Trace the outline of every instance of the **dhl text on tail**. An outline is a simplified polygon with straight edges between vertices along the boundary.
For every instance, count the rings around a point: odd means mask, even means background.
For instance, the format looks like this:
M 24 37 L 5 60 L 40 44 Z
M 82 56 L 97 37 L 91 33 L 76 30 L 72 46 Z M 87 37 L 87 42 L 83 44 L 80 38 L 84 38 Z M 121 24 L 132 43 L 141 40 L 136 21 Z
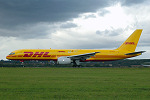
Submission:
M 135 50 L 142 32 L 142 29 L 138 29 L 134 31 L 129 37 L 119 48 L 113 50 L 109 50 L 91 49 L 22 49 L 11 52 L 6 58 L 10 60 L 18 60 L 22 61 L 29 60 L 50 60 L 57 61 L 57 64 L 73 64 L 74 67 L 79 66 L 80 66 L 80 62 L 87 61 L 111 61 L 123 59 L 137 56 L 141 55 L 141 54 L 146 51 L 141 51 L 135 52 Z

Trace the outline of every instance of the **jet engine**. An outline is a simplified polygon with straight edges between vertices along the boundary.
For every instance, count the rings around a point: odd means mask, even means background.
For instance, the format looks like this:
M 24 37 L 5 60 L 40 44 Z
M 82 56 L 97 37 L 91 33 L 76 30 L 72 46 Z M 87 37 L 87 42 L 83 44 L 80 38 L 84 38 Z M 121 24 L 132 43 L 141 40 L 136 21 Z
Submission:
M 57 60 L 57 64 L 71 64 L 72 60 L 70 58 L 64 57 L 59 57 Z

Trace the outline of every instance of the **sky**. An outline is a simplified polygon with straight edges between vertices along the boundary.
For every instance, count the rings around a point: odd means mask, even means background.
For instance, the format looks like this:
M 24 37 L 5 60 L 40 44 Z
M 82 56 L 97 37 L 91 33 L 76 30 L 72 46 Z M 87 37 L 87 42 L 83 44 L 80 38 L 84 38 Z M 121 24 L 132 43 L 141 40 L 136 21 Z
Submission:
M 149 59 L 150 51 L 150 27 L 150 0 L 0 0 L 0 58 L 5 60 L 7 55 L 11 52 L 18 49 L 50 49 L 48 48 L 55 49 L 115 49 L 119 47 L 136 29 L 143 29 L 143 31 L 138 44 L 136 51 L 145 51 L 147 52 L 140 56 L 132 59 Z

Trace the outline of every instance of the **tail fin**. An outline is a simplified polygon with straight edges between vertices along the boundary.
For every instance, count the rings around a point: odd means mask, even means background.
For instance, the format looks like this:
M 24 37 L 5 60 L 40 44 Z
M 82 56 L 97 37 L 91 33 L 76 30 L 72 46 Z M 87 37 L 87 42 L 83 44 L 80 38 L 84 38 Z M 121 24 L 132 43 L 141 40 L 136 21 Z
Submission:
M 139 29 L 135 30 L 125 42 L 118 48 L 115 50 L 120 50 L 127 51 L 134 52 L 138 43 L 140 36 L 142 32 L 142 29 Z

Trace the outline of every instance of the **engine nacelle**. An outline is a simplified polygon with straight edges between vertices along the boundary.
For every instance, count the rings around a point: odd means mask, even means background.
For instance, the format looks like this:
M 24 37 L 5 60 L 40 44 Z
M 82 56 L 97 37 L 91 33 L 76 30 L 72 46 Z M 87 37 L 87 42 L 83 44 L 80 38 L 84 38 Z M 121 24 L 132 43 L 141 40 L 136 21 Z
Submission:
M 70 58 L 64 57 L 59 57 L 57 60 L 57 64 L 71 64 L 71 62 L 72 62 Z

